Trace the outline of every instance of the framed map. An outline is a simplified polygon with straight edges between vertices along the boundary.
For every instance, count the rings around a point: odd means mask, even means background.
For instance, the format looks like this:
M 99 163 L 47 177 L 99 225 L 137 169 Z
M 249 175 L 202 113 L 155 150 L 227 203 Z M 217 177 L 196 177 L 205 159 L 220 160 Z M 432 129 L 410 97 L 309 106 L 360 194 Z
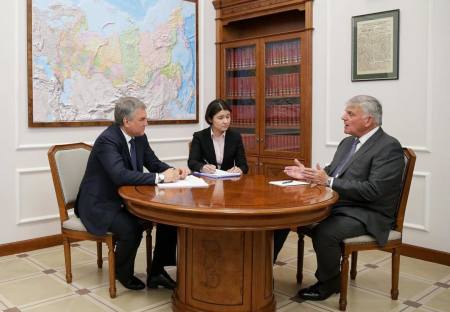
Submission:
M 27 0 L 28 88 L 28 125 L 32 127 L 95 126 L 112 124 L 114 108 L 114 101 L 123 96 L 131 96 L 141 99 L 146 105 L 149 124 L 183 123 L 198 123 L 198 83 L 197 0 Z
M 399 65 L 399 10 L 393 10 L 352 17 L 352 81 L 379 80 L 398 79 Z

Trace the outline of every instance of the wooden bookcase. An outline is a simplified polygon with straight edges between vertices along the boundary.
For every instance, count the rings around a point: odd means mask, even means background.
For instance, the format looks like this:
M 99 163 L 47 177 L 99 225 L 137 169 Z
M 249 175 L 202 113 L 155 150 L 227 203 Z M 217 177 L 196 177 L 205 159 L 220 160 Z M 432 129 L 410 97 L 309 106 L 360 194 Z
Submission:
M 311 76 L 312 0 L 223 0 L 213 2 L 216 12 L 217 97 L 224 98 L 232 107 L 232 127 L 242 134 L 251 172 L 269 174 L 278 173 L 296 157 L 309 167 L 311 159 Z

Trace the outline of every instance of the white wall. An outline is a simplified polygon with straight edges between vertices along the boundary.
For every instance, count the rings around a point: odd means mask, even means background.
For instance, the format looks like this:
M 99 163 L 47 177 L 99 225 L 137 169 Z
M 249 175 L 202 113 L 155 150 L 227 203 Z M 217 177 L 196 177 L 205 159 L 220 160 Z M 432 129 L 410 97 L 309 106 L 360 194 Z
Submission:
M 2 1 L 0 13 L 0 37 L 3 43 L 0 52 L 0 92 L 2 100 L 2 121 L 0 125 L 0 132 L 4 134 L 1 144 L 0 161 L 0 196 L 1 200 L 0 237 L 0 244 L 34 238 L 59 233 L 58 211 L 46 154 L 49 147 L 54 144 L 79 141 L 91 143 L 105 127 L 55 128 L 28 128 L 27 120 L 26 7 L 26 0 Z M 202 115 L 204 106 L 215 97 L 215 11 L 210 1 L 199 1 L 199 101 L 200 107 L 199 124 L 177 125 L 151 125 L 146 129 L 152 147 L 160 159 L 177 166 L 186 166 L 188 151 L 188 141 L 192 138 L 192 133 L 204 127 Z
M 417 155 L 417 159 L 413 181 L 406 213 L 404 241 L 407 243 L 444 251 L 450 251 L 450 232 L 448 224 L 450 217 L 450 192 L 448 180 L 450 176 L 449 152 L 450 132 L 450 108 L 447 94 L 450 86 L 450 1 L 446 0 L 327 0 L 315 0 L 314 4 L 313 71 L 313 162 L 325 163 L 330 161 L 338 143 L 344 135 L 340 118 L 346 100 L 356 94 L 367 94 L 375 96 L 382 102 L 384 111 L 383 126 L 386 132 L 396 137 L 405 146 L 413 147 Z M 399 80 L 360 82 L 351 82 L 351 16 L 389 10 L 400 9 L 400 35 Z
M 342 124 L 339 119 L 346 100 L 355 94 L 370 94 L 380 99 L 384 106 L 384 129 L 401 141 L 403 145 L 413 147 L 418 158 L 406 216 L 405 242 L 412 244 L 449 252 L 450 189 L 447 182 L 450 177 L 449 146 L 450 122 L 450 106 L 445 94 L 450 85 L 450 0 L 314 0 L 313 77 L 313 162 L 325 163 L 330 161 L 338 143 L 343 136 Z M 0 13 L 0 36 L 4 43 L 0 53 L 0 89 L 3 119 L 0 125 L 0 132 L 4 133 L 0 158 L 0 197 L 2 201 L 0 224 L 0 244 L 54 234 L 60 230 L 57 219 L 49 217 L 55 215 L 57 211 L 46 155 L 49 146 L 56 143 L 77 141 L 92 142 L 103 128 L 28 129 L 27 124 L 26 48 L 26 0 L 3 1 Z M 362 82 L 352 83 L 350 77 L 351 16 L 400 8 L 400 80 Z M 210 0 L 199 0 L 199 33 L 200 119 L 205 105 L 215 96 L 215 12 Z M 150 126 L 147 131 L 153 146 L 160 158 L 176 165 L 185 163 L 187 156 L 187 143 L 192 132 L 203 127 L 204 123 L 195 125 Z

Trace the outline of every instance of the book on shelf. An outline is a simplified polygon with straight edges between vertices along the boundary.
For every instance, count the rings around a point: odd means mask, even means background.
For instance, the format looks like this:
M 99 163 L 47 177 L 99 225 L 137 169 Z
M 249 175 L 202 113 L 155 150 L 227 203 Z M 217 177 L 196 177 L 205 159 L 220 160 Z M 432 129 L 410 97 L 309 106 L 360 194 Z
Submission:
M 226 87 L 227 91 L 226 93 L 228 97 L 254 97 L 256 88 L 256 81 L 255 76 L 251 76 L 247 77 L 228 77 L 226 82 L 227 86 Z
M 233 123 L 241 125 L 248 125 L 250 126 L 255 124 L 255 116 L 256 112 L 255 109 L 255 105 L 232 105 L 231 108 L 232 112 L 231 113 L 231 118 L 233 122 Z
M 281 125 L 288 126 L 298 126 L 300 121 L 300 104 L 276 104 L 274 105 L 267 105 L 265 109 L 265 118 L 267 126 L 277 126 Z
M 300 77 L 299 73 L 289 73 L 285 74 L 266 75 L 266 96 L 281 96 L 298 95 L 300 91 Z
M 265 62 L 266 66 L 280 65 L 293 64 L 299 63 L 301 60 L 300 49 L 300 45 L 298 40 L 290 40 L 292 41 L 274 42 L 267 44 L 266 49 Z
M 275 151 L 295 151 L 299 149 L 299 135 L 266 135 L 265 145 L 265 149 Z
M 235 70 L 240 69 L 251 68 L 256 66 L 256 62 L 255 47 L 241 47 L 237 48 L 230 48 L 226 50 L 226 70 Z
M 241 134 L 243 142 L 245 149 L 249 150 L 250 149 L 255 149 L 256 147 L 256 138 L 255 134 L 252 134 L 244 133 L 242 134 Z

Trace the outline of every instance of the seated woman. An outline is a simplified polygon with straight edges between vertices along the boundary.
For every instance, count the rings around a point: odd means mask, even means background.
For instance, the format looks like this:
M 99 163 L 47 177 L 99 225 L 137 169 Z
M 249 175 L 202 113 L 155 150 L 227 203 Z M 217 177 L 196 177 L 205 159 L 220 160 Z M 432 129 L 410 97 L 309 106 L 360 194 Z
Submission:
M 239 132 L 229 129 L 231 118 L 231 108 L 224 100 L 216 99 L 211 102 L 208 106 L 205 113 L 205 120 L 211 126 L 203 130 L 194 133 L 189 155 L 188 166 L 192 171 L 207 173 L 214 173 L 217 168 L 228 172 L 247 173 L 248 169 L 242 138 Z

